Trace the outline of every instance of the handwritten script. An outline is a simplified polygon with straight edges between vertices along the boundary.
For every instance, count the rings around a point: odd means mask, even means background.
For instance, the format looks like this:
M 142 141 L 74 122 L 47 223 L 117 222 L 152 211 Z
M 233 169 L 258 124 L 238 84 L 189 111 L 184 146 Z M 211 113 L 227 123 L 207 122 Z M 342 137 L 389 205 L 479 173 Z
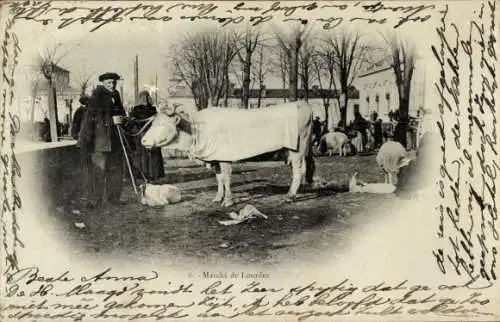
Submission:
M 44 25 L 55 24 L 61 29 L 80 24 L 91 25 L 90 32 L 96 31 L 106 25 L 130 21 L 174 22 L 185 21 L 193 22 L 204 21 L 210 21 L 222 26 L 236 25 L 246 23 L 256 26 L 273 21 L 298 21 L 305 24 L 311 20 L 318 23 L 325 29 L 332 29 L 342 24 L 355 21 L 381 25 L 386 24 L 396 28 L 409 23 L 421 23 L 429 20 L 437 10 L 435 5 L 394 5 L 381 2 L 372 3 L 357 2 L 350 4 L 338 4 L 323 2 L 308 2 L 294 5 L 284 2 L 273 2 L 263 6 L 258 6 L 252 3 L 240 2 L 231 7 L 219 5 L 215 2 L 178 2 L 167 4 L 132 4 L 128 6 L 111 5 L 87 7 L 83 6 L 60 6 L 56 3 L 36 1 L 13 2 L 10 6 L 10 12 L 15 20 L 36 22 Z M 348 19 L 344 18 L 348 12 L 355 13 L 355 17 Z M 308 18 L 313 15 L 319 15 L 322 17 Z
M 490 300 L 483 295 L 483 289 L 475 289 L 465 285 L 442 285 L 433 287 L 411 283 L 405 280 L 394 283 L 381 282 L 371 285 L 358 286 L 346 279 L 327 285 L 322 285 L 313 281 L 286 289 L 261 280 L 246 280 L 237 282 L 232 279 L 202 279 L 184 284 L 160 282 L 159 275 L 154 271 L 139 275 L 118 275 L 109 268 L 87 276 L 74 276 L 69 270 L 48 276 L 36 267 L 28 267 L 8 275 L 6 283 L 4 313 L 9 321 L 41 319 L 80 321 L 90 318 L 101 320 L 177 319 L 210 318 L 229 319 L 238 317 L 263 316 L 284 316 L 301 321 L 316 317 L 331 317 L 345 315 L 363 315 L 396 316 L 401 314 L 421 316 L 476 317 L 492 317 Z
M 2 99 L 0 109 L 0 155 L 1 160 L 0 171 L 2 179 L 1 213 L 2 247 L 2 253 L 5 257 L 4 265 L 2 266 L 7 273 L 18 268 L 18 264 L 17 249 L 24 246 L 19 233 L 20 228 L 17 219 L 18 213 L 21 206 L 21 198 L 18 192 L 16 184 L 17 178 L 21 176 L 21 170 L 15 154 L 15 141 L 16 135 L 20 130 L 20 122 L 18 116 L 10 112 L 14 96 L 14 74 L 18 64 L 18 60 L 21 50 L 17 37 L 12 31 L 13 19 L 7 19 L 3 29 L 3 40 L 1 44 L 2 50 L 2 75 L 0 93 Z
M 495 98 L 498 86 L 495 67 L 497 63 L 496 40 L 498 29 L 496 25 L 496 1 L 482 2 L 481 9 L 474 13 L 469 28 L 466 33 L 459 31 L 455 24 L 447 21 L 448 9 L 442 11 L 441 24 L 436 30 L 441 42 L 439 46 L 432 46 L 432 50 L 441 68 L 439 80 L 434 84 L 441 99 L 439 106 L 440 119 L 437 123 L 441 136 L 441 146 L 442 158 L 438 186 L 441 203 L 437 209 L 440 223 L 437 232 L 438 237 L 442 240 L 442 245 L 432 253 L 442 273 L 453 272 L 471 280 L 481 279 L 486 282 L 491 282 L 497 279 L 496 271 L 498 252 L 496 247 L 499 237 L 497 226 L 498 216 L 496 186 L 499 165 L 497 133 L 497 113 Z

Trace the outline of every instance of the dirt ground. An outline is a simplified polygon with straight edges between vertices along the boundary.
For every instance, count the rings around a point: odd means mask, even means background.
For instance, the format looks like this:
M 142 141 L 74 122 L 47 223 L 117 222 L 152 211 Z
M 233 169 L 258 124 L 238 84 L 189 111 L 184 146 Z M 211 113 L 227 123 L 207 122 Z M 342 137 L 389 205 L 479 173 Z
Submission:
M 216 192 L 216 181 L 212 171 L 186 160 L 166 160 L 167 177 L 162 182 L 176 185 L 181 188 L 183 199 L 179 204 L 157 207 L 142 206 L 135 196 L 130 182 L 126 182 L 123 197 L 125 204 L 118 206 L 107 205 L 99 211 L 87 212 L 78 209 L 78 205 L 69 194 L 60 198 L 54 205 L 50 213 L 55 224 L 50 227 L 72 244 L 74 253 L 84 255 L 93 254 L 149 262 L 157 261 L 162 258 L 176 258 L 180 261 L 196 262 L 206 264 L 230 262 L 243 264 L 248 263 L 258 263 L 272 266 L 295 260 L 313 260 L 337 250 L 338 256 L 355 241 L 351 237 L 358 228 L 369 224 L 370 220 L 377 220 L 376 209 L 387 207 L 397 197 L 393 195 L 371 194 L 308 188 L 301 189 L 297 203 L 285 203 L 284 198 L 291 182 L 291 169 L 282 162 L 271 162 L 235 164 L 233 170 L 233 193 L 235 200 L 235 206 L 224 208 L 211 202 Z M 357 171 L 361 180 L 368 182 L 381 182 L 383 177 L 375 161 L 375 155 L 344 157 L 316 157 L 316 176 L 325 180 L 347 184 L 352 173 Z M 233 226 L 223 226 L 217 221 L 230 219 L 227 214 L 243 208 L 247 204 L 251 204 L 268 216 L 268 219 L 256 219 Z M 74 223 L 83 223 L 85 227 L 79 228 Z

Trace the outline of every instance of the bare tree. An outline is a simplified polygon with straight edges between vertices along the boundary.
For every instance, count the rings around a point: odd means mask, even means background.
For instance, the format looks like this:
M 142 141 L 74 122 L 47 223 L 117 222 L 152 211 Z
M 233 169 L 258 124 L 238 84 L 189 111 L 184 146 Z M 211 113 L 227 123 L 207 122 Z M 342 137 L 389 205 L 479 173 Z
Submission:
M 80 94 L 81 96 L 86 95 L 88 88 L 89 88 L 91 76 L 88 76 L 84 75 L 86 76 L 81 76 L 78 82 L 78 85 L 80 90 Z
M 271 55 L 265 55 L 265 51 L 267 54 L 268 47 L 263 39 L 258 46 L 258 49 L 256 63 L 256 68 L 253 69 L 254 79 L 258 80 L 259 86 L 259 92 L 258 96 L 257 107 L 261 107 L 262 101 L 262 96 L 264 92 L 265 88 L 265 79 L 268 74 L 272 72 L 272 67 L 271 60 L 267 56 Z
M 194 96 L 196 105 L 198 109 L 206 108 L 209 104 L 213 106 L 218 106 L 220 100 L 225 94 L 227 99 L 229 87 L 229 77 L 230 65 L 236 54 L 234 43 L 228 33 L 206 30 L 204 31 L 188 34 L 178 45 L 174 47 L 171 56 L 174 68 L 174 75 L 183 80 L 191 90 Z
M 344 29 L 336 30 L 325 37 L 324 41 L 328 49 L 326 52 L 326 57 L 332 54 L 334 55 L 333 60 L 336 78 L 341 92 L 346 99 L 342 103 L 338 97 L 338 102 L 340 107 L 341 121 L 344 126 L 347 118 L 347 110 L 349 94 L 352 84 L 358 73 L 367 61 L 367 57 L 369 53 L 369 47 L 361 43 L 361 37 L 359 33 L 351 30 Z M 334 80 L 334 87 L 336 90 L 337 86 Z
M 228 100 L 230 93 L 231 84 L 229 76 L 231 64 L 235 57 L 238 51 L 235 45 L 228 36 L 225 42 L 225 50 L 226 48 L 224 59 L 223 69 L 224 73 L 223 75 L 224 79 L 223 78 L 224 96 L 224 107 L 228 107 Z
M 58 139 L 58 133 L 57 129 L 58 121 L 57 102 L 56 75 L 57 64 L 59 64 L 62 60 L 70 51 L 61 52 L 61 44 L 57 44 L 52 48 L 47 48 L 39 55 L 37 65 L 41 73 L 47 81 L 48 85 L 48 101 L 50 126 L 51 140 L 56 142 Z
M 272 65 L 273 74 L 277 75 L 280 79 L 282 84 L 283 100 L 285 103 L 288 97 L 287 92 L 287 85 L 289 78 L 287 79 L 288 74 L 289 76 L 289 59 L 284 49 L 279 47 L 278 53 L 274 58 Z
M 40 77 L 34 76 L 30 81 L 30 85 L 31 103 L 30 118 L 30 122 L 33 123 L 34 121 L 34 117 L 36 105 L 36 103 L 41 86 L 41 82 L 39 78 Z
M 252 56 L 258 45 L 261 34 L 260 30 L 251 29 L 249 25 L 243 34 L 236 33 L 235 38 L 236 45 L 237 47 L 236 52 L 240 62 L 242 66 L 242 84 L 241 103 L 243 108 L 248 108 L 250 92 L 251 75 L 252 67 Z
M 312 67 L 316 75 L 319 85 L 320 93 L 323 103 L 325 114 L 325 121 L 328 129 L 330 102 L 331 97 L 330 94 L 332 89 L 335 85 L 334 77 L 336 76 L 336 57 L 332 49 L 328 47 L 324 42 L 323 44 L 317 47 L 315 51 L 315 54 L 312 60 Z
M 309 100 L 310 84 L 314 77 L 314 73 L 312 73 L 311 67 L 312 67 L 315 54 L 315 48 L 310 38 L 309 41 L 304 44 L 299 52 L 299 56 L 298 60 L 299 68 L 298 72 L 302 83 L 302 88 L 304 92 L 304 99 L 307 103 Z
M 395 131 L 395 140 L 399 141 L 402 145 L 406 147 L 406 133 L 408 129 L 408 122 L 410 101 L 411 83 L 415 67 L 416 59 L 416 48 L 415 44 L 399 36 L 394 32 L 383 35 L 384 38 L 388 45 L 390 55 L 392 56 L 392 67 L 395 75 L 398 92 L 399 102 L 399 119 Z
M 288 34 L 283 33 L 279 28 L 276 28 L 276 36 L 278 44 L 285 54 L 288 59 L 289 65 L 289 96 L 290 101 L 296 101 L 298 98 L 298 67 L 299 53 L 300 49 L 305 42 L 312 28 L 306 28 L 306 24 L 298 23 L 291 28 L 292 32 Z

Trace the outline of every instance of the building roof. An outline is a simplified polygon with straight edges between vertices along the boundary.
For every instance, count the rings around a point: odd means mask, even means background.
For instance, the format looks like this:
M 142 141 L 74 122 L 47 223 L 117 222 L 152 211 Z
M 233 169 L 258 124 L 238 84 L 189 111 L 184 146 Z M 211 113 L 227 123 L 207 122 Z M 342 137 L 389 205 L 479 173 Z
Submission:
M 66 69 L 56 64 L 53 64 L 53 68 L 55 73 L 57 74 L 58 73 L 69 73 L 69 70 Z
M 340 92 L 336 90 L 319 89 L 315 87 L 309 90 L 309 99 L 328 97 L 333 98 L 337 98 L 340 96 Z M 281 89 L 271 88 L 269 89 L 265 89 L 263 93 L 262 98 L 280 98 L 289 97 L 289 89 Z M 188 90 L 184 90 L 176 93 L 171 97 L 180 98 L 191 98 L 193 97 L 192 93 Z M 348 91 L 348 98 L 353 99 L 359 99 L 359 91 L 355 87 L 351 86 L 351 87 Z M 229 96 L 231 98 L 241 98 L 242 92 L 242 88 L 235 88 Z M 251 89 L 249 94 L 249 98 L 259 98 L 260 89 Z M 306 92 L 302 89 L 298 89 L 298 97 L 304 97 Z

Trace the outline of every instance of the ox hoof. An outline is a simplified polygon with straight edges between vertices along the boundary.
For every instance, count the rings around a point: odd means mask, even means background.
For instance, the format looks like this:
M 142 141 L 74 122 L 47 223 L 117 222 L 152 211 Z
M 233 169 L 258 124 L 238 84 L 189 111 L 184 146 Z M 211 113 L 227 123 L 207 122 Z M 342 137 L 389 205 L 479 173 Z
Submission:
M 222 198 L 219 198 L 217 197 L 213 199 L 212 202 L 214 203 L 218 203 L 222 202 Z
M 292 203 L 296 201 L 296 196 L 288 196 L 285 198 L 285 202 L 288 203 Z
M 224 200 L 221 205 L 223 207 L 229 207 L 233 205 L 234 204 L 232 200 Z

